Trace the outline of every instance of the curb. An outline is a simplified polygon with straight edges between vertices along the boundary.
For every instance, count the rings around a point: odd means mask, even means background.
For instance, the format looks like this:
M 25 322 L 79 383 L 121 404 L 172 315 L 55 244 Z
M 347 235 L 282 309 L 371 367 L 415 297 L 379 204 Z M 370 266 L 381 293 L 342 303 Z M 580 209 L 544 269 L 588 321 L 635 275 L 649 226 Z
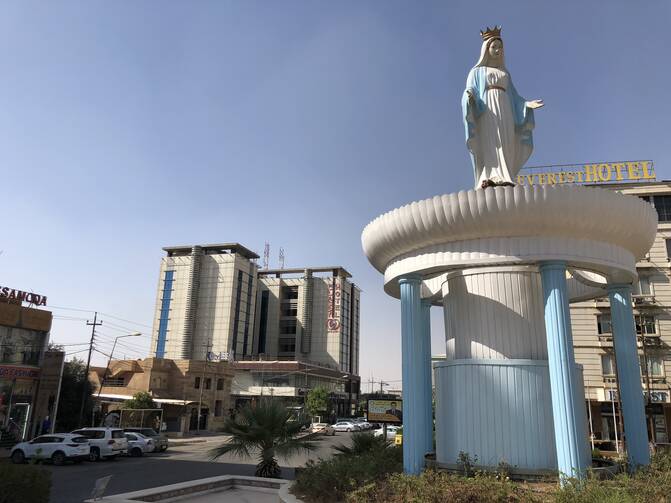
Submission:
M 291 483 L 283 484 L 279 490 L 278 494 L 280 503 L 304 503 L 303 501 L 297 498 L 289 492 L 290 488 L 296 483 L 292 481 Z

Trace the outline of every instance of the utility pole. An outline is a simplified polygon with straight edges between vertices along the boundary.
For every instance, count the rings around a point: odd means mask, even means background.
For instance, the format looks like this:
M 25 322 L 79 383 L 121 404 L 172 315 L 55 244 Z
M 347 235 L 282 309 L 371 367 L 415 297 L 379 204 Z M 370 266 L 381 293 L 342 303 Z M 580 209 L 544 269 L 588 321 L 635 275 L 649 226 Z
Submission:
M 87 396 L 86 395 L 88 386 L 86 384 L 88 380 L 88 376 L 90 365 L 91 358 L 95 336 L 95 327 L 103 324 L 102 321 L 97 322 L 97 312 L 94 312 L 94 319 L 92 324 L 87 319 L 86 325 L 92 327 L 91 336 L 89 346 L 88 356 L 84 378 L 84 382 L 82 392 L 82 396 L 79 415 L 78 424 L 80 427 L 83 426 L 83 419 L 85 404 L 87 400 Z M 103 383 L 102 381 L 99 386 L 102 387 Z

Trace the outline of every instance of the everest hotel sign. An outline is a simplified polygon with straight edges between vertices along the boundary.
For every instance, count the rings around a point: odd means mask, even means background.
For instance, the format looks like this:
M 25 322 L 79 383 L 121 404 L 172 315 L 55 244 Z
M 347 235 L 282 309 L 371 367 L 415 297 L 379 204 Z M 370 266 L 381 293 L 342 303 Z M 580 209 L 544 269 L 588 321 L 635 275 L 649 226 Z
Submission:
M 47 306 L 47 296 L 42 295 L 30 292 L 26 292 L 8 287 L 4 287 L 0 286 L 0 300 L 4 300 L 22 302 L 28 302 L 29 304 L 33 304 L 37 306 Z
M 589 164 L 554 166 L 548 166 L 522 169 L 516 180 L 518 185 L 544 185 L 567 184 L 591 184 L 639 182 L 648 182 L 656 178 L 652 161 L 627 161 L 625 162 L 609 162 Z

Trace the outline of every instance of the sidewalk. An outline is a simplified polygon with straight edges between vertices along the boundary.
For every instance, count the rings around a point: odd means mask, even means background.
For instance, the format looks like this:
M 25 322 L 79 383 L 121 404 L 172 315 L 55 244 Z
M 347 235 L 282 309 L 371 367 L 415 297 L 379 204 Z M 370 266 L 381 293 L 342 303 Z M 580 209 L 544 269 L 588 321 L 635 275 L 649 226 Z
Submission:
M 203 432 L 197 435 L 193 434 L 179 437 L 168 436 L 169 446 L 177 446 L 201 443 L 218 442 L 224 442 L 231 437 L 228 435 L 217 432 Z

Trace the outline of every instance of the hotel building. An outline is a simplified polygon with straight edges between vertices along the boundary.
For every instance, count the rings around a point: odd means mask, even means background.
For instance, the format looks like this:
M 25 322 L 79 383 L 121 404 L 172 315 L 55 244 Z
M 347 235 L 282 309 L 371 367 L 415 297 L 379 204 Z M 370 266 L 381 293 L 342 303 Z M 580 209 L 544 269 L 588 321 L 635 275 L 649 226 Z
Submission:
M 634 285 L 633 303 L 641 369 L 641 377 L 645 398 L 650 440 L 658 444 L 668 444 L 671 437 L 671 259 L 671 182 L 645 182 L 600 185 L 601 187 L 640 197 L 654 206 L 659 218 L 656 237 L 650 252 L 637 263 L 638 283 Z M 618 386 L 611 331 L 610 306 L 608 299 L 604 298 L 571 304 L 571 319 L 576 362 L 582 365 L 591 430 L 597 447 L 615 450 L 615 440 L 622 441 L 620 409 L 618 401 Z M 616 218 L 616 215 L 592 215 L 585 218 Z
M 308 390 L 320 386 L 330 391 L 334 414 L 347 415 L 356 403 L 359 391 L 359 355 L 360 291 L 351 280 L 351 275 L 341 266 L 313 268 L 259 270 L 256 263 L 257 255 L 238 243 L 165 247 L 166 256 L 162 257 L 152 336 L 152 356 L 160 359 L 225 361 L 232 362 L 236 374 L 230 392 L 237 404 L 265 395 L 283 396 L 288 403 L 302 403 Z
M 162 249 L 167 253 L 161 260 L 159 281 L 153 325 L 151 350 L 157 358 L 205 360 L 209 353 L 229 359 L 228 354 L 235 354 L 240 358 L 246 355 L 251 355 L 258 267 L 255 261 L 259 256 L 238 243 L 167 247 Z

